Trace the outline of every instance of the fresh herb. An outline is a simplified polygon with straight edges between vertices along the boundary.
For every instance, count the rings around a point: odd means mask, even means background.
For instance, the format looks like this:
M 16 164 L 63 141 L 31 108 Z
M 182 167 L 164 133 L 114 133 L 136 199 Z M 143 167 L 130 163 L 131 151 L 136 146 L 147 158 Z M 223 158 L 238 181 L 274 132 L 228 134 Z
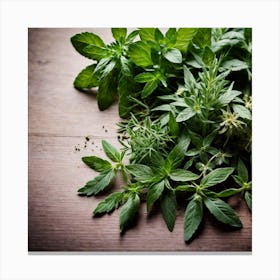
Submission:
M 121 234 L 134 224 L 141 202 L 145 201 L 148 215 L 153 209 L 160 208 L 169 232 L 173 230 L 176 220 L 176 212 L 179 207 L 185 207 L 184 224 L 184 240 L 189 242 L 195 237 L 202 222 L 205 211 L 209 211 L 219 222 L 234 228 L 242 228 L 242 222 L 227 202 L 228 197 L 235 195 L 243 197 L 250 211 L 252 203 L 251 156 L 252 101 L 251 92 L 251 55 L 252 49 L 250 28 L 169 28 L 164 34 L 159 28 L 140 28 L 128 34 L 126 28 L 112 28 L 112 34 L 115 42 L 106 45 L 100 37 L 95 34 L 86 32 L 72 36 L 71 41 L 75 49 L 84 56 L 93 60 L 93 63 L 80 72 L 74 82 L 74 86 L 78 89 L 98 88 L 97 98 L 100 111 L 106 109 L 118 98 L 119 114 L 122 119 L 118 124 L 121 149 L 117 149 L 106 141 L 102 141 L 103 149 L 108 159 L 104 159 L 94 156 L 83 157 L 82 161 L 99 174 L 78 190 L 79 194 L 90 196 L 107 190 L 116 176 L 121 176 L 124 184 L 119 191 L 110 194 L 94 209 L 94 215 L 99 216 L 111 212 L 120 207 L 119 223 Z

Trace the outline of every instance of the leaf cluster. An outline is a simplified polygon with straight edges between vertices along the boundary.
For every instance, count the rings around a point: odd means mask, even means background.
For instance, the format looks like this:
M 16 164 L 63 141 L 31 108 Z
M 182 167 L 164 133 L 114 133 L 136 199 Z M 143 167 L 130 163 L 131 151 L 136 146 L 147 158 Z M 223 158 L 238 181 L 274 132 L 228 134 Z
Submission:
M 182 199 L 185 203 L 184 230 L 184 241 L 192 240 L 203 220 L 203 215 L 207 210 L 220 222 L 234 228 L 241 228 L 243 223 L 227 202 L 228 196 L 239 195 L 244 198 L 249 209 L 252 207 L 251 156 L 252 101 L 251 92 L 251 28 L 169 28 L 164 34 L 159 28 L 139 28 L 128 34 L 126 28 L 112 28 L 112 35 L 115 41 L 106 45 L 100 37 L 95 34 L 86 32 L 72 36 L 71 41 L 76 51 L 95 62 L 79 73 L 73 84 L 78 89 L 98 88 L 97 98 L 100 110 L 107 109 L 117 98 L 121 120 L 119 124 L 119 141 L 122 149 L 118 150 L 106 141 L 102 141 L 103 148 L 108 160 L 92 156 L 82 158 L 85 164 L 100 173 L 77 191 L 82 195 L 96 195 L 108 188 L 116 176 L 121 176 L 125 182 L 120 191 L 112 193 L 99 203 L 93 215 L 104 215 L 121 206 L 119 218 L 121 234 L 135 221 L 141 201 L 146 201 L 147 214 L 159 206 L 168 229 L 172 232 L 176 221 L 176 212 Z

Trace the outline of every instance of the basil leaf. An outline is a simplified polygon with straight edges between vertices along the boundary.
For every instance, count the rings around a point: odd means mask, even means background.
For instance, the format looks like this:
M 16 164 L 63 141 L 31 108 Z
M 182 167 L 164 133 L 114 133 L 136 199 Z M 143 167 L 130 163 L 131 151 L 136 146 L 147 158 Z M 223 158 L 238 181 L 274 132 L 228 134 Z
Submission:
M 76 78 L 75 77 L 74 84 L 73 82 L 75 88 L 83 89 L 84 88 L 92 88 L 98 86 L 99 82 L 98 78 L 94 73 L 94 71 L 96 66 L 97 65 L 93 64 L 89 66 L 88 66 L 80 72 Z
M 164 181 L 160 181 L 159 183 L 155 184 L 150 187 L 149 187 L 147 195 L 147 210 L 149 213 L 151 209 L 156 200 L 158 200 L 162 193 L 164 189 Z
M 252 197 L 250 192 L 246 191 L 244 196 L 245 198 L 246 203 L 248 207 L 250 210 L 251 212 L 252 208 Z
M 182 62 L 182 56 L 181 52 L 177 49 L 174 48 L 167 51 L 168 52 L 163 53 L 164 57 L 170 62 L 177 64 L 183 63 Z
M 162 194 L 160 202 L 161 204 L 161 209 L 163 217 L 164 220 L 170 232 L 172 232 L 175 224 L 176 216 L 176 209 L 177 205 L 175 193 L 176 192 L 170 191 L 167 192 Z
M 193 43 L 194 43 L 200 48 L 205 48 L 207 46 L 211 46 L 211 28 L 198 28 L 196 33 L 193 39 Z
M 214 61 L 215 57 L 215 55 L 212 51 L 207 45 L 204 50 L 202 59 L 205 64 L 206 65 L 210 67 Z
M 159 83 L 155 80 L 153 81 L 147 82 L 146 85 L 145 85 L 141 95 L 142 98 L 146 98 L 147 97 L 157 88 L 158 84 Z
M 149 66 L 153 65 L 152 58 L 151 60 L 151 55 L 150 46 L 146 43 L 142 41 L 138 41 L 130 45 L 128 51 L 129 58 L 130 58 L 132 62 L 133 62 L 138 66 L 145 68 Z M 141 35 L 141 30 L 140 33 Z
M 123 193 L 119 192 L 115 192 L 111 194 L 98 204 L 93 213 L 95 216 L 100 215 L 111 212 L 112 211 L 118 207 L 122 199 L 123 195 Z
M 193 198 L 188 204 L 188 205 L 185 212 L 184 219 L 184 239 L 185 241 L 189 241 L 198 228 L 202 220 L 203 214 L 203 207 L 202 200 L 197 198 Z
M 127 201 L 123 206 L 121 210 L 119 218 L 120 228 L 120 232 L 123 233 L 125 229 L 127 229 L 129 225 L 133 220 L 139 208 L 140 204 L 140 199 L 138 195 L 136 194 L 131 194 Z
M 248 172 L 246 167 L 244 163 L 241 159 L 238 160 L 237 169 L 238 177 L 244 182 L 248 182 Z
M 177 33 L 176 28 L 169 28 L 166 33 L 165 36 L 166 37 L 168 46 L 173 46 L 176 42 L 177 37 Z
M 197 31 L 197 28 L 179 28 L 177 32 L 177 39 L 175 45 L 173 46 L 181 51 L 186 53 L 188 49 L 190 43 L 195 35 Z
M 98 102 L 98 106 L 100 110 L 104 110 L 111 106 L 117 94 L 117 76 L 115 72 L 116 71 L 111 71 L 107 76 L 100 80 L 99 85 L 97 97 Z
M 151 180 L 155 175 L 152 169 L 148 166 L 141 164 L 129 164 L 131 165 L 127 165 L 126 168 L 129 172 L 129 173 L 133 175 L 137 181 L 139 181 L 143 183 L 150 182 Z
M 111 28 L 111 30 L 112 34 L 116 41 L 121 42 L 123 43 L 125 40 L 127 32 L 127 29 L 125 28 Z
M 176 191 L 191 192 L 195 192 L 196 190 L 196 188 L 192 185 L 180 185 L 175 188 Z
M 233 173 L 234 169 L 235 168 L 229 167 L 225 167 L 227 168 L 219 168 L 212 171 L 208 174 L 201 180 L 201 184 L 205 187 L 209 187 L 214 186 L 222 182 L 223 182 Z
M 217 192 L 217 197 L 227 197 L 232 196 L 240 192 L 242 190 L 240 189 L 231 188 L 224 190 L 218 193 Z
M 144 83 L 152 81 L 156 80 L 155 79 L 155 78 L 154 74 L 148 72 L 145 72 L 141 73 L 135 76 L 134 80 L 139 83 Z
M 105 47 L 105 45 L 102 39 L 97 35 L 93 33 L 85 32 L 84 33 L 76 34 L 75 36 L 71 37 L 71 42 L 74 48 L 81 54 L 86 57 L 91 58 L 88 53 L 84 51 L 84 48 L 88 46 L 89 45 L 95 45 L 101 47 Z
M 242 224 L 239 218 L 235 213 L 233 209 L 226 203 L 220 199 L 218 198 L 209 198 L 205 197 L 204 202 L 206 206 L 216 219 L 221 222 L 229 225 L 233 227 L 236 227 L 241 228 Z
M 200 176 L 187 170 L 181 169 L 176 169 L 172 171 L 170 175 L 170 178 L 174 181 L 184 182 L 191 181 L 198 179 Z
M 121 155 L 117 149 L 105 140 L 102 140 L 102 145 L 105 152 L 108 157 L 109 158 L 114 162 L 120 162 L 121 160 Z
M 87 57 L 98 61 L 102 59 L 103 58 L 110 57 L 110 53 L 106 47 L 102 47 L 94 45 L 87 45 L 83 50 L 83 51 L 87 56 Z
M 110 183 L 114 176 L 115 175 L 113 170 L 111 168 L 110 170 L 106 170 L 102 172 L 96 177 L 92 180 L 86 183 L 86 185 L 78 190 L 79 193 L 82 194 L 89 196 L 98 194 L 101 191 L 107 187 Z
M 155 28 L 141 28 L 139 32 L 139 33 L 141 40 L 146 41 L 154 41 L 155 37 Z
M 82 161 L 86 164 L 91 168 L 99 172 L 101 172 L 112 168 L 112 167 L 111 163 L 106 160 L 100 158 L 95 156 L 85 156 L 87 157 L 82 157 Z

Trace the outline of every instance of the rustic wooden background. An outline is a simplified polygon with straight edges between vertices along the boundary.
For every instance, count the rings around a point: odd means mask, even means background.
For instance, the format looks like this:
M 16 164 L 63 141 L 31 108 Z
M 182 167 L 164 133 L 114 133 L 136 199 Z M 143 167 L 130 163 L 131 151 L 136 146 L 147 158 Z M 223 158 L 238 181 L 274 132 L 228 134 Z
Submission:
M 251 216 L 244 203 L 236 198 L 231 200 L 231 204 L 240 217 L 244 226 L 241 230 L 231 231 L 219 224 L 208 214 L 198 237 L 188 244 L 183 241 L 183 221 L 184 209 L 179 209 L 175 227 L 172 233 L 168 231 L 160 213 L 156 211 L 149 219 L 143 203 L 141 207 L 138 223 L 123 236 L 119 236 L 118 210 L 111 214 L 98 218 L 92 218 L 92 211 L 105 196 L 93 197 L 81 197 L 77 195 L 77 189 L 97 174 L 80 161 L 82 156 L 91 155 L 104 156 L 101 147 L 101 140 L 105 139 L 111 143 L 119 146 L 117 140 L 116 123 L 119 119 L 116 104 L 104 112 L 98 110 L 95 96 L 79 92 L 73 88 L 72 83 L 77 73 L 91 62 L 78 54 L 70 44 L 70 37 L 77 33 L 84 31 L 92 31 L 102 36 L 106 42 L 110 42 L 112 38 L 109 29 L 60 29 L 56 28 L 44 29 L 31 28 L 28 32 L 29 51 L 28 56 L 28 81 L 29 91 L 28 95 L 29 125 L 28 131 L 29 151 L 28 186 L 28 237 L 29 251 L 50 251 L 139 252 L 214 252 L 251 251 Z M 91 139 L 85 147 L 85 138 L 91 134 Z M 120 184 L 116 181 L 115 186 L 116 190 Z

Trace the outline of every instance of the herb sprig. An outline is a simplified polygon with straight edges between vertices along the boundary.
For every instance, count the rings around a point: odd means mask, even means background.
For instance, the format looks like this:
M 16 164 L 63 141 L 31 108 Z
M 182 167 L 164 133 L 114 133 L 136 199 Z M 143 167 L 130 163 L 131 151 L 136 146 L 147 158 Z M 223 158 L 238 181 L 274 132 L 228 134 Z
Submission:
M 169 231 L 173 230 L 176 220 L 176 211 L 180 206 L 181 197 L 185 198 L 184 233 L 184 240 L 190 242 L 193 238 L 203 220 L 204 211 L 208 211 L 220 222 L 234 228 L 242 228 L 241 220 L 227 202 L 228 197 L 235 195 L 243 197 L 250 211 L 252 206 L 251 155 L 252 102 L 251 91 L 251 55 L 252 49 L 251 28 L 169 28 L 164 34 L 159 28 L 139 28 L 127 35 L 127 28 L 112 28 L 112 35 L 115 41 L 106 45 L 100 37 L 93 33 L 86 32 L 74 35 L 71 39 L 74 48 L 82 55 L 93 60 L 93 63 L 80 72 L 73 83 L 76 88 L 81 90 L 98 87 L 97 97 L 99 109 L 104 111 L 118 98 L 119 114 L 122 119 L 118 124 L 121 149 L 117 149 L 105 140 L 101 141 L 108 160 L 93 156 L 83 157 L 82 161 L 99 174 L 78 190 L 79 194 L 88 196 L 95 195 L 107 189 L 116 176 L 122 176 L 124 184 L 118 192 L 113 192 L 100 202 L 93 212 L 95 216 L 103 215 L 121 207 L 119 216 L 120 232 L 124 233 L 135 219 L 141 202 L 145 201 L 148 214 L 159 205 L 165 222 Z

